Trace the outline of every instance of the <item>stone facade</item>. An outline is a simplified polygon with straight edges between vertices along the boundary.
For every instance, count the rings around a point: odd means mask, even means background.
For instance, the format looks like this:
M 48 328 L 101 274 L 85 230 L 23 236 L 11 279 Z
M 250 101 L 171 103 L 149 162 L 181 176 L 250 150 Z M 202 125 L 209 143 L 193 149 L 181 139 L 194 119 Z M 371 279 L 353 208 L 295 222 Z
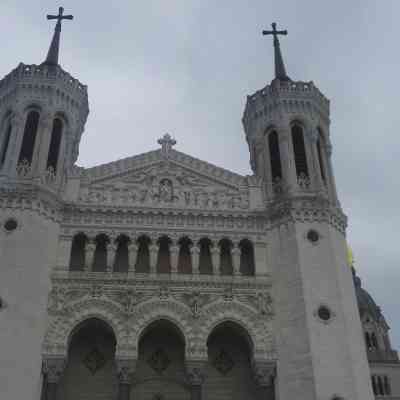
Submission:
M 400 372 L 397 354 L 391 349 L 384 320 L 369 307 L 366 313 L 348 263 L 345 233 L 347 222 L 338 201 L 331 159 L 329 131 L 329 102 L 312 83 L 274 79 L 271 84 L 248 98 L 243 118 L 253 176 L 241 176 L 175 150 L 175 142 L 168 134 L 159 140 L 160 149 L 89 169 L 76 166 L 79 144 L 88 113 L 87 88 L 56 65 L 20 65 L 0 82 L 0 254 L 2 259 L 0 286 L 0 340 L 3 346 L 0 364 L 0 388 L 4 399 L 61 400 L 107 399 L 132 400 L 217 400 L 232 399 L 367 400 L 376 397 L 400 398 L 396 377 Z M 362 334 L 370 335 L 366 348 Z

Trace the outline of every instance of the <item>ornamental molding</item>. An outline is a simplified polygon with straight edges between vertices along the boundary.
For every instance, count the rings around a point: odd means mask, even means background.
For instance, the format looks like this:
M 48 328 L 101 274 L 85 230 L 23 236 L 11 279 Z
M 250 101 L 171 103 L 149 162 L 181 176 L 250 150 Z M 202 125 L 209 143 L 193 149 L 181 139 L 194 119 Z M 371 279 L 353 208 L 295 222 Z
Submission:
M 106 179 L 119 177 L 135 170 L 139 170 L 160 162 L 165 162 L 165 154 L 161 149 L 148 152 L 106 164 L 87 169 L 83 172 L 82 177 L 89 182 L 98 182 Z M 233 187 L 240 186 L 246 186 L 248 177 L 243 176 L 214 165 L 173 149 L 170 149 L 168 153 L 168 162 L 189 171 L 198 176 L 202 176 L 224 185 Z
M 312 197 L 295 197 L 291 198 L 287 197 L 271 204 L 267 212 L 268 218 L 270 222 L 268 229 L 271 229 L 294 222 L 309 223 L 317 222 L 318 223 L 327 223 L 343 234 L 345 234 L 347 226 L 347 218 L 341 209 L 332 206 L 329 201 L 318 196 Z
M 214 213 L 200 214 L 188 212 L 172 212 L 167 210 L 151 211 L 144 212 L 136 211 L 125 211 L 117 210 L 106 212 L 99 212 L 99 210 L 75 210 L 72 212 L 68 211 L 64 212 L 62 226 L 62 235 L 72 235 L 81 231 L 86 232 L 92 230 L 94 233 L 100 229 L 104 231 L 106 225 L 109 232 L 118 231 L 124 233 L 131 231 L 142 234 L 153 235 L 158 237 L 160 231 L 169 232 L 175 232 L 178 236 L 180 233 L 184 236 L 190 234 L 209 236 L 206 232 L 230 235 L 234 232 L 240 233 L 246 236 L 263 235 L 267 229 L 267 221 L 265 216 L 259 214 L 247 215 L 215 215 Z
M 88 285 L 78 285 L 70 282 L 62 284 L 53 280 L 53 287 L 49 295 L 48 308 L 49 321 L 42 350 L 44 357 L 66 357 L 70 339 L 77 326 L 86 320 L 93 318 L 101 319 L 111 327 L 115 335 L 117 344 L 116 358 L 125 359 L 137 359 L 139 341 L 143 333 L 150 324 L 161 319 L 169 320 L 180 330 L 185 340 L 186 360 L 207 360 L 207 339 L 214 328 L 221 323 L 229 321 L 236 323 L 246 331 L 251 339 L 255 354 L 263 359 L 273 359 L 275 355 L 272 337 L 272 324 L 273 316 L 272 307 L 266 308 L 259 302 L 260 293 L 253 295 L 253 289 L 234 287 L 217 288 L 193 286 L 190 290 L 167 283 L 138 288 L 127 285 L 102 285 L 99 281 Z M 270 297 L 269 289 L 264 288 L 261 295 L 266 298 Z
M 52 192 L 47 191 L 29 184 L 25 185 L 16 185 L 0 188 L 0 209 L 6 210 L 10 213 L 25 211 L 30 211 L 35 212 L 48 219 L 58 223 L 62 221 L 61 212 L 61 206 L 57 199 Z

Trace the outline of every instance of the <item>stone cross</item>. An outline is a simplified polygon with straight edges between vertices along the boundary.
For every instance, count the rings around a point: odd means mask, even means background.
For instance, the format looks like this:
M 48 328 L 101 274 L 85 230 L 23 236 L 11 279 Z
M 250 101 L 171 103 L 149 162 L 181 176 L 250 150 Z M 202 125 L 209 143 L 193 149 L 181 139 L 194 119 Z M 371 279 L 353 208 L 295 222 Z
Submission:
M 176 142 L 168 133 L 158 140 L 158 145 L 159 143 L 162 147 L 162 152 L 165 153 L 169 153 L 169 152 L 176 143 Z
M 47 19 L 49 20 L 53 20 L 56 19 L 57 21 L 56 29 L 57 28 L 61 30 L 61 24 L 62 20 L 72 20 L 74 16 L 70 15 L 63 15 L 64 11 L 64 9 L 63 7 L 59 7 L 59 14 L 57 15 L 47 15 Z
M 269 31 L 265 30 L 262 32 L 264 36 L 265 35 L 273 35 L 274 39 L 274 43 L 277 42 L 278 42 L 278 35 L 286 35 L 288 34 L 287 30 L 278 30 L 276 29 L 277 25 L 276 23 L 272 23 L 272 31 Z

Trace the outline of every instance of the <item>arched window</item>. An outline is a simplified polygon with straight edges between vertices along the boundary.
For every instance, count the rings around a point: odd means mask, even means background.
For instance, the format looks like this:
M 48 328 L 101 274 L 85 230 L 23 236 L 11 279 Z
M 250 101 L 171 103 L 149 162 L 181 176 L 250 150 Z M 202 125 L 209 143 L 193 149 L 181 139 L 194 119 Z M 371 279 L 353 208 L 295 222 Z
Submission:
M 72 242 L 70 259 L 70 263 L 69 267 L 70 271 L 83 271 L 85 264 L 85 249 L 87 238 L 83 233 L 75 235 Z
M 371 341 L 370 336 L 368 332 L 365 332 L 365 336 L 366 346 L 368 350 L 370 350 L 372 346 L 371 345 Z
M 391 395 L 391 387 L 388 376 L 384 376 L 384 384 L 385 394 L 387 395 Z
M 150 238 L 146 236 L 140 236 L 137 241 L 138 245 L 138 250 L 135 268 L 136 273 L 148 273 L 150 270 L 150 255 L 149 250 Z
M 282 176 L 282 172 L 281 159 L 279 145 L 278 135 L 276 131 L 272 131 L 268 136 L 268 141 L 270 157 L 271 169 L 271 175 L 273 182 L 281 180 Z
M 189 238 L 185 237 L 179 240 L 179 246 L 178 269 L 178 273 L 185 274 L 191 274 L 192 272 L 192 261 L 190 249 L 192 242 Z
M 57 118 L 53 120 L 53 126 L 52 130 L 50 143 L 48 156 L 46 168 L 47 169 L 51 168 L 56 174 L 57 170 L 57 166 L 58 162 L 61 143 L 62 136 L 63 126 L 61 119 Z
M 324 144 L 324 139 L 322 135 L 322 133 L 320 129 L 318 129 L 319 135 L 318 134 L 317 146 L 317 150 L 319 163 L 321 176 L 324 183 L 326 183 L 326 175 L 324 161 L 323 153 L 324 149 L 323 142 Z
M 371 376 L 373 391 L 375 396 L 378 395 L 378 389 L 376 376 L 372 375 L 372 378 Z
M 96 237 L 95 242 L 96 240 L 96 247 L 94 255 L 93 272 L 105 272 L 107 269 L 107 246 L 109 242 L 109 240 L 107 236 L 103 234 L 101 234 Z
M 9 145 L 10 138 L 12 130 L 12 127 L 11 122 L 7 122 L 6 128 L 4 136 L 0 145 L 0 168 L 3 166 L 6 158 L 7 152 Z
M 128 246 L 129 238 L 126 236 L 122 235 L 117 238 L 116 243 L 117 243 L 117 247 L 115 259 L 114 270 L 116 272 L 128 272 L 129 266 L 129 257 Z
M 170 248 L 169 248 L 171 241 L 168 237 L 164 236 L 158 240 L 159 247 L 157 263 L 157 272 L 160 273 L 170 273 L 171 271 L 171 267 Z
M 378 348 L 378 343 L 377 338 L 374 332 L 373 334 L 372 332 L 371 337 L 371 343 L 373 348 L 376 349 Z
M 382 378 L 381 376 L 377 376 L 377 380 L 378 392 L 379 395 L 384 395 L 384 388 Z
M 199 241 L 200 248 L 199 265 L 199 270 L 200 274 L 207 274 L 211 275 L 213 272 L 213 267 L 211 253 L 211 243 L 210 239 L 206 238 L 204 238 Z
M 19 158 L 19 163 L 26 163 L 30 165 L 32 162 L 33 155 L 37 133 L 40 115 L 38 111 L 30 111 L 28 114 L 25 126 L 22 144 L 20 153 Z
M 227 239 L 222 239 L 219 244 L 220 246 L 220 271 L 221 275 L 233 275 L 232 252 L 231 254 L 232 245 L 231 241 Z
M 303 130 L 301 126 L 295 123 L 292 128 L 292 138 L 294 155 L 296 171 L 298 177 L 303 176 L 309 177 L 306 152 L 304 138 Z
M 240 264 L 240 272 L 242 275 L 249 276 L 254 276 L 255 272 L 254 249 L 253 245 L 249 240 L 245 239 L 240 242 L 241 253 Z

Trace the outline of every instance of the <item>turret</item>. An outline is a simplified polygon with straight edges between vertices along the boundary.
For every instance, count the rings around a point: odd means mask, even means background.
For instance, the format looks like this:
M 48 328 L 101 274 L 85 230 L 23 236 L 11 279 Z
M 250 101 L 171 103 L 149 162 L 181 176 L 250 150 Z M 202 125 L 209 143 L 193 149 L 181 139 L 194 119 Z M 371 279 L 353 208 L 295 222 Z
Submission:
M 59 16 L 48 16 L 48 18 L 58 20 L 52 41 L 45 62 L 39 65 L 28 65 L 22 63 L 8 75 L 0 81 L 0 178 L 2 182 L 28 181 L 49 186 L 54 189 L 58 189 L 65 179 L 66 173 L 74 164 L 78 155 L 78 147 L 88 114 L 88 104 L 87 87 L 74 78 L 58 64 L 58 59 L 62 19 L 71 19 L 71 16 L 63 16 L 63 11 L 61 7 Z
M 277 31 L 274 23 L 273 31 L 264 31 L 264 34 L 274 34 L 275 62 L 275 77 L 270 84 L 247 98 L 246 106 L 242 120 L 250 153 L 250 162 L 253 172 L 264 181 L 267 201 L 271 201 L 278 196 L 289 193 L 293 195 L 319 195 L 338 205 L 335 183 L 331 162 L 331 146 L 329 129 L 330 121 L 330 106 L 329 101 L 312 82 L 293 81 L 287 76 L 278 38 L 278 34 L 286 34 L 286 31 Z

